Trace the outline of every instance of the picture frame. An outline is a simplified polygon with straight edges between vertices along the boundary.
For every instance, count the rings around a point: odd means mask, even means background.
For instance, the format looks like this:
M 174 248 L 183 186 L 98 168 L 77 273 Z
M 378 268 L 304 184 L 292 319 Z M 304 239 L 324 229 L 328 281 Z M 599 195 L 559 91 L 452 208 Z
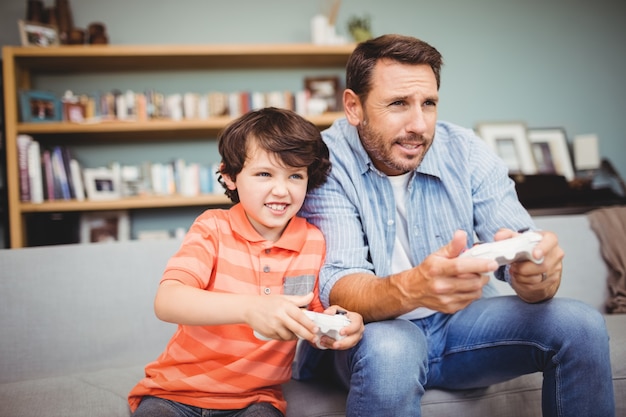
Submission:
M 80 243 L 99 243 L 121 241 L 125 241 L 130 240 L 130 219 L 128 211 L 122 210 L 120 211 L 106 211 L 82 213 L 80 219 Z
M 84 184 L 85 190 L 87 195 L 87 199 L 97 201 L 116 199 L 121 198 L 121 190 L 119 178 L 114 174 L 113 170 L 106 168 L 86 168 L 83 170 Z
M 528 130 L 528 138 L 531 144 L 535 158 L 538 164 L 538 169 L 540 173 L 554 174 L 561 175 L 568 181 L 574 180 L 575 176 L 575 172 L 565 130 L 562 128 L 532 128 Z
M 305 90 L 309 93 L 309 101 L 314 100 L 318 100 L 323 101 L 326 105 L 325 112 L 336 112 L 342 109 L 340 94 L 340 78 L 337 76 L 320 76 L 318 77 L 306 77 L 304 81 Z
M 60 99 L 56 97 L 53 93 L 45 91 L 29 90 L 19 91 L 21 121 L 29 123 L 48 122 L 56 122 L 62 120 L 62 107 Z
M 58 30 L 56 26 L 46 24 L 38 22 L 33 22 L 22 20 L 18 20 L 18 25 L 20 36 L 22 46 L 31 46 L 44 47 L 60 45 L 60 39 Z
M 533 175 L 537 173 L 537 167 L 529 140 L 527 136 L 527 125 L 523 122 L 502 122 L 500 123 L 481 123 L 477 125 L 476 130 L 477 135 L 482 138 L 507 165 L 511 174 Z
M 78 123 L 83 123 L 86 119 L 86 109 L 84 104 L 80 102 L 76 101 L 77 102 L 62 102 L 63 114 L 63 119 L 69 122 Z

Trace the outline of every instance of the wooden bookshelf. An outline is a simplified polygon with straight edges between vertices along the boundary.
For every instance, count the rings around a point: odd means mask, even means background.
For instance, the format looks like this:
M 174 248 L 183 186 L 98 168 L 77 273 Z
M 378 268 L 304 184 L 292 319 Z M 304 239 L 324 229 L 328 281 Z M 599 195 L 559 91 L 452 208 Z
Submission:
M 37 204 L 20 202 L 18 154 L 16 139 L 19 134 L 28 134 L 39 140 L 52 143 L 60 137 L 65 141 L 98 142 L 105 138 L 113 145 L 122 142 L 136 142 L 147 145 L 156 140 L 168 140 L 172 138 L 196 138 L 214 136 L 231 121 L 229 117 L 217 117 L 204 120 L 189 120 L 111 121 L 96 123 L 73 123 L 65 122 L 23 123 L 19 121 L 18 91 L 30 89 L 37 75 L 55 74 L 169 71 L 174 72 L 192 69 L 213 70 L 232 68 L 251 69 L 343 68 L 355 45 L 272 44 L 258 44 L 226 45 L 161 45 L 139 46 L 124 45 L 64 46 L 44 48 L 32 47 L 3 47 L 3 62 L 7 171 L 10 243 L 12 248 L 28 246 L 26 239 L 26 214 L 42 212 L 74 212 L 108 210 L 147 210 L 152 208 L 226 205 L 230 201 L 223 195 L 136 197 L 107 201 L 94 201 L 56 200 Z M 330 113 L 308 118 L 320 128 L 328 127 L 341 113 Z

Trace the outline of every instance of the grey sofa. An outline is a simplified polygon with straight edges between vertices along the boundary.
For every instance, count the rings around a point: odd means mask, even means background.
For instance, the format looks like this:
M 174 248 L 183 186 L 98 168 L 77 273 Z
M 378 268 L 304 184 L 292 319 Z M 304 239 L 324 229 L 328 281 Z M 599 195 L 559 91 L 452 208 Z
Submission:
M 174 326 L 161 322 L 154 317 L 152 304 L 157 284 L 166 261 L 178 247 L 179 241 L 169 240 L 84 245 L 69 245 L 9 250 L 0 250 L 0 417 L 44 416 L 49 417 L 97 416 L 110 417 L 129 415 L 126 394 L 143 375 L 143 366 L 159 354 L 174 330 Z M 540 416 L 541 374 L 534 374 L 479 390 L 453 392 L 429 390 L 423 400 L 423 416 Z M 567 254 L 565 261 L 565 276 L 559 295 L 581 299 L 601 310 L 604 301 L 606 269 L 600 255 L 598 242 L 584 215 L 540 217 L 536 219 L 539 227 L 557 231 Z M 316 384 L 292 381 L 285 386 L 289 417 L 344 416 L 345 392 L 329 383 Z M 626 315 L 606 316 L 610 333 L 617 416 L 626 416 Z M 503 285 L 503 292 L 511 292 Z

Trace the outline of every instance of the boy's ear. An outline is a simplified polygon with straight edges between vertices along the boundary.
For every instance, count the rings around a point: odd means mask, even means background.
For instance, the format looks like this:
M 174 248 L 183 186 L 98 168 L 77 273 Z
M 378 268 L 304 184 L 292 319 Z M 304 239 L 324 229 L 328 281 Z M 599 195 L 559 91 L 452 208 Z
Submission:
M 354 126 L 358 126 L 363 120 L 363 114 L 360 99 L 356 93 L 349 89 L 345 89 L 343 95 L 343 101 L 345 114 L 347 119 L 350 124 Z
M 220 174 L 224 183 L 229 190 L 235 190 L 236 186 L 235 182 L 231 179 L 229 175 L 224 173 L 224 165 L 222 162 L 219 167 Z

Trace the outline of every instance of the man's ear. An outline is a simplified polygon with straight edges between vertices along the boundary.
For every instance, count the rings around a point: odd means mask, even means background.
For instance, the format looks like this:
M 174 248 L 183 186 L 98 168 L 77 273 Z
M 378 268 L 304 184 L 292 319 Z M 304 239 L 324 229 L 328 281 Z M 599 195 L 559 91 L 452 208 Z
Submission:
M 344 111 L 346 115 L 346 118 L 350 124 L 354 126 L 358 126 L 363 120 L 363 112 L 361 103 L 360 99 L 356 93 L 350 89 L 345 89 L 343 93 L 343 97 Z

